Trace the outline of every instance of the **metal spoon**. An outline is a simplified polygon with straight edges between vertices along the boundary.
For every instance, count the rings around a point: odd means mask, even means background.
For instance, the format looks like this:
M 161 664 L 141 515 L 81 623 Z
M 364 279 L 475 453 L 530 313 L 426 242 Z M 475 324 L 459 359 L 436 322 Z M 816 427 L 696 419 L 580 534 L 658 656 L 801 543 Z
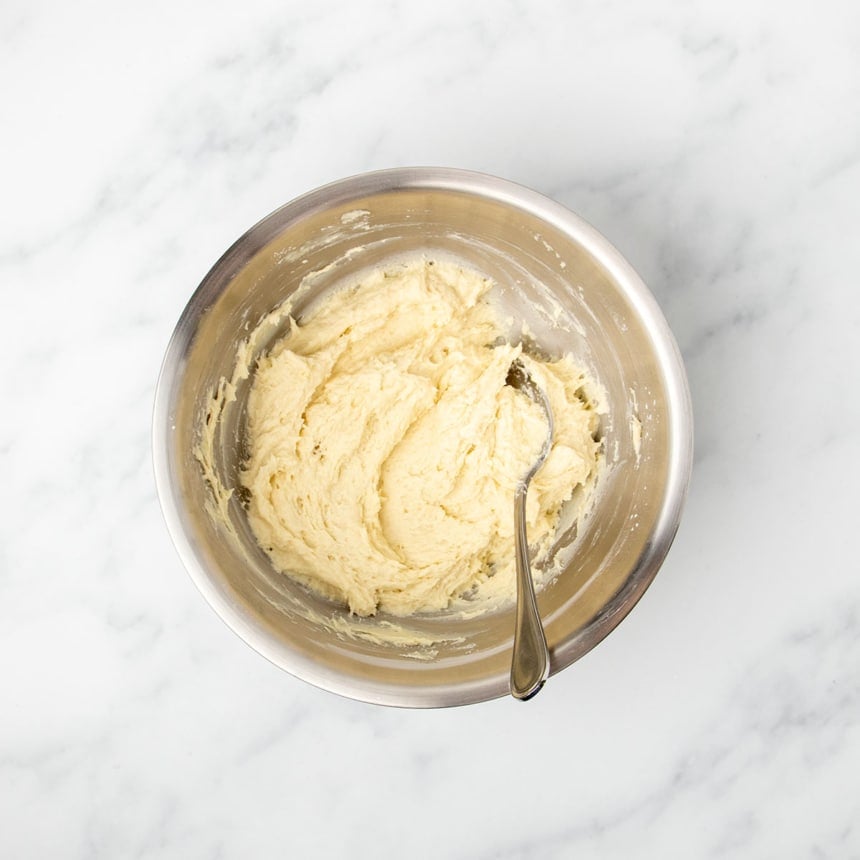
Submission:
M 543 409 L 547 420 L 548 432 L 540 453 L 517 487 L 515 498 L 515 532 L 517 591 L 517 607 L 510 682 L 511 695 L 524 701 L 532 697 L 541 689 L 549 674 L 549 655 L 544 630 L 537 606 L 529 559 L 526 523 L 526 498 L 529 484 L 545 460 L 551 447 L 554 431 L 552 413 L 546 394 L 536 383 L 520 360 L 516 359 L 511 365 L 505 383 L 522 392 Z

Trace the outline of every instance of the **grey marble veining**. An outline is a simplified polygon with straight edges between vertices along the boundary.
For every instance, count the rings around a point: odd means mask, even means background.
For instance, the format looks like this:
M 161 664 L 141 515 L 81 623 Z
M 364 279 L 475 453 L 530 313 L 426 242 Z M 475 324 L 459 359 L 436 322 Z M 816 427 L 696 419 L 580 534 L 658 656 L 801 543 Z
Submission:
M 0 189 L 0 313 L 4 322 L 0 459 L 5 478 L 0 513 L 0 857 L 152 857 L 387 856 L 479 858 L 652 857 L 854 857 L 860 852 L 860 614 L 854 491 L 858 479 L 860 271 L 860 10 L 851 2 L 500 2 L 245 3 L 63 4 L 10 2 L 0 10 Z M 694 399 L 698 450 L 689 501 L 677 542 L 651 590 L 615 633 L 526 706 L 508 700 L 452 711 L 417 713 L 370 707 L 322 693 L 280 672 L 243 646 L 201 601 L 170 545 L 155 498 L 148 447 L 155 378 L 173 325 L 196 284 L 229 243 L 270 210 L 324 182 L 360 171 L 407 164 L 453 165 L 496 173 L 546 192 L 590 221 L 620 248 L 654 291 L 684 352 Z

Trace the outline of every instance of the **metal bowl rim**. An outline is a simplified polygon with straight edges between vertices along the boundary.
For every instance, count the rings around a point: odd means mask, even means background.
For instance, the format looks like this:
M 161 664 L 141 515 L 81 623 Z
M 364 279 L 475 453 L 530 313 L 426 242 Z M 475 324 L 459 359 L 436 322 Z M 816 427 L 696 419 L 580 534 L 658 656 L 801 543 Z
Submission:
M 652 293 L 618 250 L 594 227 L 559 203 L 523 185 L 488 174 L 448 167 L 405 167 L 368 172 L 341 179 L 301 195 L 267 215 L 235 241 L 208 272 L 187 303 L 175 327 L 164 356 L 155 391 L 152 431 L 153 462 L 157 493 L 166 525 L 177 551 L 194 584 L 221 620 L 251 647 L 279 668 L 320 688 L 356 700 L 391 706 L 431 708 L 464 705 L 497 698 L 508 694 L 507 674 L 461 684 L 398 686 L 388 687 L 324 668 L 289 649 L 260 628 L 216 586 L 184 526 L 180 504 L 169 468 L 170 416 L 184 361 L 201 318 L 246 263 L 288 226 L 316 212 L 378 194 L 404 190 L 448 191 L 486 198 L 519 209 L 563 232 L 606 268 L 638 312 L 641 320 L 651 335 L 666 382 L 671 421 L 671 453 L 662 508 L 646 558 L 604 609 L 578 634 L 553 649 L 551 674 L 558 673 L 592 649 L 623 620 L 651 584 L 668 552 L 680 522 L 692 466 L 693 430 L 691 399 L 683 362 L 674 338 Z

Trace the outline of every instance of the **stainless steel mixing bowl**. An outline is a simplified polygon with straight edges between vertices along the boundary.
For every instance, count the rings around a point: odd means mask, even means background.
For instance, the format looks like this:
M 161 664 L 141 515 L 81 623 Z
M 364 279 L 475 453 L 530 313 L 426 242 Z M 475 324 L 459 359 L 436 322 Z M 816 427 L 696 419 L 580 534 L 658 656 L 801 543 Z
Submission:
M 692 452 L 691 407 L 684 369 L 675 342 L 651 294 L 618 252 L 596 231 L 564 207 L 528 189 L 494 177 L 450 169 L 419 168 L 382 171 L 346 179 L 311 192 L 269 215 L 240 238 L 212 268 L 188 303 L 169 344 L 157 388 L 153 440 L 157 486 L 166 521 L 181 558 L 204 597 L 227 624 L 260 653 L 285 670 L 320 687 L 361 700 L 399 706 L 430 707 L 473 703 L 507 694 L 514 623 L 513 608 L 466 619 L 446 613 L 407 621 L 410 635 L 431 645 L 382 644 L 372 635 L 387 619 L 357 619 L 274 571 L 249 532 L 239 491 L 226 504 L 227 526 L 211 515 L 211 490 L 194 455 L 210 398 L 222 377 L 232 377 L 237 347 L 264 315 L 292 295 L 298 316 L 342 277 L 398 254 L 429 248 L 458 257 L 493 277 L 513 318 L 526 320 L 540 350 L 551 355 L 572 352 L 605 387 L 606 409 L 601 428 L 607 460 L 590 515 L 560 535 L 558 552 L 567 565 L 538 595 L 555 674 L 599 643 L 630 611 L 655 576 L 676 533 L 689 478 Z M 250 382 L 243 380 L 221 420 L 214 446 L 215 470 L 226 488 L 238 488 L 237 470 L 243 456 L 242 413 Z

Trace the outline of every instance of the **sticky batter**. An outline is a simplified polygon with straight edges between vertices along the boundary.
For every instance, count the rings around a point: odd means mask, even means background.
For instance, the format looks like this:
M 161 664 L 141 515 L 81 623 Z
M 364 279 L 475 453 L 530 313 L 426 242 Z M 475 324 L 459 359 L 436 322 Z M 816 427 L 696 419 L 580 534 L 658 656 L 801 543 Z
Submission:
M 538 545 L 538 556 L 549 550 L 562 506 L 581 487 L 587 492 L 595 478 L 600 452 L 595 409 L 586 396 L 587 379 L 570 357 L 545 363 L 521 354 L 521 347 L 506 342 L 502 317 L 490 300 L 491 280 L 449 261 L 420 258 L 375 269 L 331 296 L 299 324 L 291 319 L 289 331 L 258 362 L 247 408 L 248 457 L 240 479 L 249 492 L 248 518 L 255 536 L 276 567 L 362 616 L 382 611 L 401 616 L 443 609 L 462 596 L 500 595 L 514 598 L 513 498 L 516 485 L 541 448 L 547 430 L 540 408 L 504 382 L 511 363 L 519 355 L 550 398 L 556 430 L 551 452 L 529 488 L 527 514 L 530 543 Z

